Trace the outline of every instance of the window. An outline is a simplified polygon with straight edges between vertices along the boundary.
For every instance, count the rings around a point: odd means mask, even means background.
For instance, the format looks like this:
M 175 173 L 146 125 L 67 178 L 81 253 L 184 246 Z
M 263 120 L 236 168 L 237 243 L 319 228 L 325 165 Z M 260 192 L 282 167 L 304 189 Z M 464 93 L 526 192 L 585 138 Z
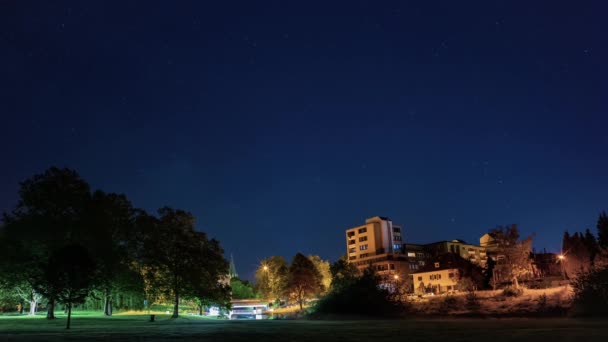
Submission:
M 399 233 L 401 232 L 400 228 L 396 227 L 393 227 L 393 232 L 395 233 Z
M 422 276 L 418 276 L 418 281 L 422 281 Z
M 349 260 L 355 260 L 356 258 L 356 256 L 351 256 L 350 255 Z
M 438 279 L 441 279 L 441 274 L 436 275 L 438 276 Z
M 367 228 L 365 226 L 364 228 L 360 228 L 358 231 L 359 234 L 365 233 L 367 232 Z
M 353 239 L 354 240 L 349 240 L 348 244 L 351 245 L 356 243 L 357 242 Z
M 395 244 L 394 243 L 393 248 L 395 251 L 400 251 L 401 249 L 401 244 Z
M 360 250 L 363 250 L 361 251 L 366 250 L 368 249 L 368 245 L 366 244 L 365 245 L 361 245 L 360 248 L 359 246 Z
M 415 255 L 419 258 L 424 258 L 424 253 L 423 253 L 420 252 Z
M 425 265 L 425 261 L 421 260 L 419 262 L 418 260 L 418 264 L 421 266 L 424 266 Z
M 400 235 L 395 235 L 393 238 L 394 241 L 402 241 L 402 239 Z
M 389 264 L 389 270 L 394 270 L 395 269 L 394 264 Z
M 447 286 L 447 290 L 450 291 L 452 290 L 452 286 Z
M 350 238 L 354 236 L 355 234 L 355 232 L 354 231 L 351 231 L 347 232 L 347 237 Z
M 359 242 L 362 242 L 367 241 L 367 236 L 364 236 L 359 238 Z
M 369 253 L 363 253 L 362 255 L 361 253 L 359 257 L 361 258 L 365 258 L 369 256 Z
M 349 249 L 349 253 L 355 253 L 356 252 L 356 248 L 354 247 L 350 248 Z
M 410 252 L 407 253 L 408 257 L 416 257 L 416 253 Z
M 448 274 L 449 278 L 454 278 L 454 274 L 455 273 L 451 272 Z
M 440 266 L 439 262 L 435 262 L 434 265 L 435 268 L 439 268 Z

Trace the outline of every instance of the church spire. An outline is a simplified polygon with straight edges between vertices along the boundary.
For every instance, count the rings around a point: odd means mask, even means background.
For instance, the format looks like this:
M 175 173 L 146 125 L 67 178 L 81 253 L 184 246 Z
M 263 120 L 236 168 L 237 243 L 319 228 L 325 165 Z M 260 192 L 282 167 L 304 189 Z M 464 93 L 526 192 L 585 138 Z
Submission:
M 237 274 L 232 254 L 231 252 L 230 258 L 229 271 L 229 275 L 231 279 L 234 278 L 238 277 L 238 274 Z

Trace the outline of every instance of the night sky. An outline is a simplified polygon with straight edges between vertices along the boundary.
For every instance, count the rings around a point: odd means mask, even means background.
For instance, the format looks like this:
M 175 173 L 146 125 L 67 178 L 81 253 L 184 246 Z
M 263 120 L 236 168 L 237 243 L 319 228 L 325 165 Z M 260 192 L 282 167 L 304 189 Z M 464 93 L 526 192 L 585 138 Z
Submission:
M 197 228 L 220 240 L 228 257 L 232 252 L 240 275 L 250 279 L 259 260 L 270 255 L 292 256 L 299 251 L 335 261 L 345 250 L 344 230 L 374 215 L 386 216 L 405 227 L 407 243 L 426 243 L 457 238 L 474 243 L 492 226 L 518 223 L 524 235 L 535 234 L 535 248 L 559 251 L 564 230 L 594 229 L 599 212 L 608 208 L 608 6 L 602 1 L 478 1 L 413 1 L 241 1 L 32 1 L 0 0 L 0 212 L 12 209 L 17 201 L 18 182 L 53 165 L 74 168 L 95 188 L 127 194 L 135 206 L 151 211 L 165 205 L 191 210 L 197 218 Z

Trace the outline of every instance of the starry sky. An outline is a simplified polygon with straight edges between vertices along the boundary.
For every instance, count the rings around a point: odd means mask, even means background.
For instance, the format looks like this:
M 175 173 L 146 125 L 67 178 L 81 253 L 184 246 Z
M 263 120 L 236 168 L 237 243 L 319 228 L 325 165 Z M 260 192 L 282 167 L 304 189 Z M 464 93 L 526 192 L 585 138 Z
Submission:
M 228 256 L 233 253 L 238 272 L 249 279 L 261 259 L 272 254 L 290 258 L 298 251 L 334 260 L 345 252 L 344 229 L 362 224 L 367 216 L 382 215 L 404 226 L 408 243 L 424 243 L 458 238 L 472 243 L 494 226 L 517 223 L 524 235 L 535 234 L 535 248 L 559 251 L 564 230 L 594 229 L 599 211 L 608 209 L 608 36 L 607 5 L 600 1 L 567 2 L 563 1 L 213 1 L 7 1 L 0 1 L 0 211 L 10 210 L 17 201 L 18 182 L 53 165 L 74 168 L 95 188 L 125 193 L 136 206 L 151 211 L 165 205 L 190 210 L 197 218 L 197 228 L 220 240 Z

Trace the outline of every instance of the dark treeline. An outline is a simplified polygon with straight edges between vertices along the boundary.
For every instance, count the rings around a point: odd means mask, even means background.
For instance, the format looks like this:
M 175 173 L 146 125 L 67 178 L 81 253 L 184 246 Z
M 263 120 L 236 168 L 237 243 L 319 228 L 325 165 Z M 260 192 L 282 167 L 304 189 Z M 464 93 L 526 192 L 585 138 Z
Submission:
M 3 214 L 0 230 L 0 287 L 3 295 L 17 301 L 22 311 L 27 304 L 32 315 L 41 304 L 45 306 L 47 319 L 55 319 L 55 309 L 60 306 L 68 315 L 67 328 L 73 304 L 101 310 L 110 317 L 115 309 L 142 310 L 145 302 L 150 306 L 156 303 L 173 303 L 173 317 L 178 317 L 180 303 L 188 301 L 199 306 L 201 311 L 205 305 L 229 306 L 230 287 L 224 279 L 228 272 L 228 263 L 223 256 L 223 251 L 218 241 L 207 237 L 205 233 L 194 230 L 194 216 L 186 211 L 165 207 L 158 210 L 156 216 L 134 207 L 125 195 L 94 190 L 73 170 L 53 167 L 20 183 L 18 202 L 12 212 Z
M 587 272 L 593 269 L 596 264 L 600 266 L 606 264 L 608 247 L 608 215 L 603 211 L 599 216 L 596 227 L 597 231 L 597 237 L 592 233 L 590 229 L 586 229 L 585 232 L 575 232 L 571 235 L 567 230 L 564 234 L 562 245 L 563 263 L 565 276 L 569 278 L 575 278 L 579 272 Z

